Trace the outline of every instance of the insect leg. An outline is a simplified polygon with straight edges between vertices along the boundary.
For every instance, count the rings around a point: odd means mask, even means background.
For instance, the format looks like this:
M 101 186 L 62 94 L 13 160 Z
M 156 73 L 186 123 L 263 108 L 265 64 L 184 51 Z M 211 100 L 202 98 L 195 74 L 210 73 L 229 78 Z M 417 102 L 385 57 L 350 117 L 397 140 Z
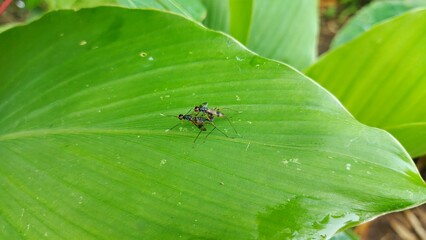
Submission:
M 194 140 L 193 142 L 195 143 L 199 136 L 203 130 L 200 129 L 199 133 L 198 134 Z
M 224 117 L 229 123 L 230 125 L 233 129 L 237 135 L 240 135 L 236 130 L 232 123 L 231 122 L 228 117 Z
M 177 124 L 171 128 L 166 130 L 166 132 L 170 131 L 176 127 L 182 124 L 180 123 Z
M 192 110 L 191 108 L 185 115 L 188 115 Z
M 216 128 L 216 126 L 214 126 L 214 127 L 206 136 L 204 140 L 204 142 L 205 142 L 207 138 Z M 219 130 L 219 129 L 218 128 L 218 130 Z
M 210 124 L 214 126 L 214 128 L 206 137 L 215 129 L 216 129 L 224 135 L 229 138 L 230 137 L 218 128 L 217 127 L 213 122 L 207 122 Z

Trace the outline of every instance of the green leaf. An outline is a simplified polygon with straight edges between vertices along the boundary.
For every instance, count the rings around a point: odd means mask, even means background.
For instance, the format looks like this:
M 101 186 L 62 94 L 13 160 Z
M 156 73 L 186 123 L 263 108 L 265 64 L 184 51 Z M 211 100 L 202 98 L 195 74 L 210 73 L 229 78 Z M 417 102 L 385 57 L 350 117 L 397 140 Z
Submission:
M 87 7 L 95 7 L 101 5 L 115 5 L 117 1 L 115 0 L 44 0 L 45 4 L 46 4 L 48 9 L 50 10 L 71 9 L 77 9 Z
M 206 10 L 202 3 L 198 0 L 116 0 L 120 5 L 135 8 L 152 8 L 170 11 L 200 22 L 206 17 Z
M 45 0 L 50 10 L 67 9 L 77 9 L 90 7 L 94 7 L 104 5 L 108 5 L 112 6 L 114 5 L 127 7 L 132 8 L 150 8 L 170 11 L 181 15 L 197 21 L 201 21 L 205 18 L 206 14 L 206 10 L 200 0 Z
M 34 10 L 32 9 L 36 8 L 40 6 L 41 3 L 42 5 L 43 0 L 26 0 L 25 3 L 25 8 L 29 10 Z
M 420 204 L 426 200 L 426 187 L 407 153 L 390 135 L 379 129 L 367 127 L 353 119 L 334 97 L 305 76 L 285 65 L 255 55 L 227 36 L 207 29 L 182 17 L 160 11 L 102 7 L 76 11 L 55 11 L 28 25 L 8 30 L 0 35 L 0 59 L 2 82 L 0 89 L 0 232 L 2 239 L 40 239 L 46 237 L 57 239 L 285 239 L 329 238 L 337 231 L 384 213 Z M 193 143 L 198 131 L 188 122 L 183 122 L 174 129 L 166 131 L 180 122 L 175 116 L 205 101 L 212 107 L 222 107 L 240 136 L 234 133 L 227 119 L 217 118 L 213 122 L 227 137 L 216 129 L 207 137 L 205 132 Z M 206 124 L 209 132 L 214 128 Z
M 331 240 L 359 240 L 359 238 L 354 232 L 350 230 L 345 230 L 347 231 L 341 232 L 332 237 Z
M 229 11 L 230 13 L 229 6 L 229 0 L 203 0 L 202 2 L 206 8 L 207 10 L 207 15 L 203 23 L 206 26 L 212 29 L 218 30 L 227 33 L 229 33 L 229 25 L 230 20 L 229 19 L 230 16 Z
M 415 157 L 425 155 L 426 151 L 426 141 L 423 140 L 426 139 L 426 122 L 423 118 L 423 122 L 415 122 L 403 124 L 403 123 L 398 125 L 387 127 L 387 130 L 392 133 L 392 135 L 396 137 L 411 155 L 411 156 Z
M 242 43 L 247 45 L 247 40 L 250 29 L 252 17 L 253 0 L 229 0 L 230 18 L 230 34 Z
M 405 14 L 385 23 L 380 24 L 353 41 L 327 54 L 308 70 L 307 74 L 333 93 L 349 110 L 357 119 L 366 124 L 386 129 L 397 136 L 413 157 L 421 155 L 426 153 L 425 143 L 426 109 L 423 105 L 426 100 L 426 70 L 424 66 L 426 59 L 426 33 L 423 28 L 426 24 L 426 9 Z
M 419 7 L 426 7 L 426 0 L 412 0 L 408 1 L 394 0 L 391 1 L 375 1 L 371 3 L 362 9 L 352 18 L 348 22 L 336 35 L 332 42 L 331 47 L 334 48 L 339 46 L 357 37 L 363 33 L 369 30 L 374 25 L 385 21 L 391 18 L 399 15 Z
M 261 55 L 287 63 L 299 69 L 304 69 L 313 63 L 316 57 L 317 53 L 318 17 L 318 6 L 317 0 L 300 0 L 296 1 L 290 0 L 272 0 L 266 1 L 254 0 L 252 27 L 250 32 L 247 47 Z
M 229 1 L 222 0 L 218 1 L 211 1 L 205 0 L 208 13 L 205 23 L 208 27 L 226 32 L 229 28 L 230 23 L 229 19 L 233 19 L 235 15 L 243 15 L 242 20 L 236 22 L 230 26 L 240 30 L 243 34 L 231 32 L 232 35 L 246 44 L 250 49 L 263 56 L 285 62 L 299 69 L 303 69 L 312 64 L 315 59 L 317 54 L 318 16 L 317 10 L 318 6 L 316 0 L 300 0 L 296 1 L 290 0 L 268 0 L 263 1 L 257 0 L 253 1 L 252 14 L 252 18 L 249 22 L 246 18 L 247 13 L 251 7 L 240 7 L 229 13 L 229 7 L 225 4 Z M 245 0 L 245 5 L 250 5 Z M 248 36 L 243 36 L 247 32 Z M 245 29 L 249 28 L 248 33 Z M 246 25 L 242 25 L 245 21 Z

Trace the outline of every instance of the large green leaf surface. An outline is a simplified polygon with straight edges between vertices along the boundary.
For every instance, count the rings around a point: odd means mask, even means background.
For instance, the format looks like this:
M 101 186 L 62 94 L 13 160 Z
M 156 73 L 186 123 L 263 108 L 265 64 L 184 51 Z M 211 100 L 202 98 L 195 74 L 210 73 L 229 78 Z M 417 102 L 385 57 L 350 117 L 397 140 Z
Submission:
M 379 23 L 390 19 L 396 16 L 419 7 L 426 7 L 426 0 L 392 0 L 388 1 L 375 1 L 371 3 L 359 11 L 336 35 L 332 42 L 331 46 L 334 48 L 343 44 L 357 37 L 368 30 L 374 25 Z
M 242 39 L 244 44 L 250 49 L 261 55 L 287 63 L 299 69 L 304 69 L 314 62 L 317 54 L 318 16 L 317 10 L 318 6 L 316 0 L 255 0 L 251 1 L 229 0 L 223 0 L 213 1 L 205 0 L 208 13 L 205 24 L 211 28 L 223 31 L 230 29 L 232 35 L 238 39 Z M 233 9 L 226 5 L 227 2 L 233 3 Z M 247 20 L 245 16 L 250 15 L 251 19 Z M 244 6 L 251 3 L 252 7 Z M 247 35 L 248 36 L 242 36 L 241 32 Z
M 380 24 L 353 41 L 327 54 L 308 70 L 307 74 L 336 95 L 357 119 L 366 124 L 386 129 L 397 137 L 413 157 L 421 155 L 426 153 L 426 109 L 423 105 L 426 101 L 426 70 L 425 66 L 426 60 L 426 9 L 407 13 L 388 22 Z
M 286 239 L 330 238 L 337 231 L 384 213 L 417 205 L 425 201 L 426 187 L 406 151 L 386 132 L 360 124 L 340 104 L 334 97 L 305 76 L 286 65 L 257 56 L 230 38 L 179 16 L 159 11 L 103 7 L 76 11 L 55 11 L 28 25 L 8 30 L 0 35 L 0 113 L 0 239 L 38 239 L 46 237 L 57 239 Z M 206 100 L 212 106 L 221 106 L 239 134 L 234 133 L 228 120 L 218 118 L 213 121 L 228 138 L 216 129 L 205 139 L 206 132 L 193 144 L 198 131 L 188 121 L 169 131 L 180 120 L 169 116 L 183 113 Z

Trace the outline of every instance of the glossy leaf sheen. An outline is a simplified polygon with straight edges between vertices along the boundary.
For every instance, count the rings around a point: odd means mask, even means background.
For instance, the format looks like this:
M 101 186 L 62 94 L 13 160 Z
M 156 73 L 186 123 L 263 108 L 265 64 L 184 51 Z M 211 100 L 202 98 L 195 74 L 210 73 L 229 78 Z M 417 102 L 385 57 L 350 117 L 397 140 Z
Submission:
M 425 201 L 425 185 L 408 155 L 394 139 L 384 131 L 362 125 L 353 119 L 333 96 L 304 76 L 285 65 L 254 55 L 230 38 L 175 15 L 154 11 L 103 7 L 77 11 L 59 11 L 50 13 L 34 23 L 7 31 L 0 35 L 0 74 L 2 81 L 0 88 L 0 190 L 0 233 L 2 239 L 24 238 L 81 239 L 255 239 L 287 238 L 300 239 L 329 237 L 338 230 L 386 212 L 408 207 Z M 166 116 L 185 113 L 195 105 L 206 101 L 212 106 L 226 107 L 222 111 L 228 115 L 241 137 L 234 133 L 226 119 L 215 119 L 216 126 L 231 137 L 226 137 L 216 130 L 203 142 L 205 133 L 193 144 L 197 131 L 187 122 L 170 131 L 165 131 L 179 122 L 178 118 Z
M 422 7 L 426 7 L 426 0 L 411 0 L 407 1 L 397 0 L 393 0 L 391 1 L 375 1 L 371 3 L 359 11 L 336 35 L 331 44 L 333 48 L 341 45 L 357 37 L 368 30 L 374 25 L 411 10 L 415 8 Z
M 426 101 L 426 43 L 426 32 L 424 26 L 426 26 L 426 10 L 407 13 L 388 22 L 378 25 L 355 40 L 327 54 L 307 71 L 307 74 L 336 95 L 355 117 L 365 124 L 386 129 L 396 136 L 407 149 L 413 157 L 419 156 L 426 153 L 426 109 L 423 105 Z

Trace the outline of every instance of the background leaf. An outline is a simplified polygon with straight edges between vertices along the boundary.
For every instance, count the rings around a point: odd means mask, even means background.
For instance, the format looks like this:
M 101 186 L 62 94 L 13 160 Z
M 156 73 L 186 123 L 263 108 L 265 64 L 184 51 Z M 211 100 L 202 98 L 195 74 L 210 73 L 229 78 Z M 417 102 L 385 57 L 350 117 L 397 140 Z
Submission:
M 243 44 L 247 46 L 248 33 L 249 35 L 251 25 L 253 8 L 253 0 L 229 0 L 230 18 L 230 34 L 233 36 Z
M 204 6 L 200 0 L 148 0 L 150 1 L 144 0 L 116 0 L 120 5 L 135 8 L 153 8 L 157 9 L 166 10 L 177 13 L 181 15 L 200 22 L 206 17 L 206 10 Z
M 308 70 L 307 74 L 336 95 L 355 117 L 362 122 L 369 125 L 383 128 L 397 135 L 398 139 L 409 151 L 411 155 L 415 157 L 426 153 L 425 142 L 425 131 L 426 109 L 424 105 L 426 98 L 426 70 L 424 66 L 426 59 L 426 33 L 423 28 L 426 24 L 426 10 L 408 13 L 373 28 L 355 40 L 327 54 Z
M 203 22 L 204 25 L 212 29 L 218 30 L 227 33 L 229 33 L 229 21 L 230 23 L 229 14 L 230 10 L 229 9 L 229 0 L 203 0 L 202 2 L 206 8 L 207 10 L 207 15 Z
M 315 59 L 317 54 L 318 16 L 318 6 L 316 0 L 301 0 L 297 1 L 287 0 L 254 0 L 252 10 L 253 12 L 251 21 L 246 21 L 249 26 L 241 26 L 241 23 L 234 27 L 240 29 L 251 27 L 246 38 L 237 36 L 231 34 L 238 39 L 243 39 L 244 44 L 247 37 L 247 43 L 248 48 L 263 56 L 285 62 L 299 69 L 303 69 L 310 65 Z M 205 23 L 208 27 L 226 32 L 231 22 L 223 20 L 232 18 L 232 14 L 241 14 L 240 10 L 229 13 L 226 13 L 230 8 L 225 6 L 227 1 L 203 1 L 207 3 L 208 15 Z
M 247 44 L 248 48 L 263 56 L 281 61 L 289 64 L 299 69 L 304 69 L 313 63 L 316 58 L 317 53 L 318 21 L 318 4 L 316 0 L 301 0 L 297 1 L 287 0 L 274 0 L 264 1 L 256 0 L 254 3 L 254 9 L 252 25 Z
M 43 2 L 46 4 L 49 10 L 71 9 L 75 8 L 76 9 L 87 7 L 94 7 L 100 5 L 115 5 L 117 1 L 115 0 L 91 0 L 93 1 L 87 0 L 44 0 Z
M 104 5 L 117 6 L 122 6 L 132 8 L 147 8 L 165 10 L 173 12 L 197 21 L 201 21 L 205 18 L 206 14 L 206 10 L 202 3 L 198 0 L 45 0 L 47 5 L 50 10 L 67 9 L 77 9 L 91 7 L 95 7 Z
M 338 32 L 332 42 L 331 47 L 334 48 L 339 46 L 357 37 L 363 33 L 369 30 L 374 25 L 411 10 L 421 7 L 426 7 L 426 0 L 411 0 L 407 1 L 397 0 L 393 0 L 391 1 L 375 1 L 371 3 L 359 11 L 355 16 L 351 18 L 345 26 Z
M 226 36 L 212 31 L 184 18 L 159 11 L 103 7 L 76 11 L 56 11 L 31 24 L 6 31 L 0 35 L 0 59 L 2 82 L 0 86 L 0 190 L 0 238 L 109 239 L 182 239 L 327 238 L 340 230 L 384 213 L 413 206 L 425 201 L 426 187 L 409 156 L 394 139 L 382 130 L 368 127 L 354 120 L 335 98 L 315 83 L 286 65 L 257 56 Z M 167 116 L 186 112 L 205 100 L 212 106 L 227 107 L 222 111 L 229 116 L 240 136 L 234 133 L 226 119 L 216 119 L 215 123 L 228 137 L 215 130 L 203 143 L 206 133 L 193 145 L 197 130 L 185 123 L 170 131 L 164 131 L 180 122 L 177 118 Z

